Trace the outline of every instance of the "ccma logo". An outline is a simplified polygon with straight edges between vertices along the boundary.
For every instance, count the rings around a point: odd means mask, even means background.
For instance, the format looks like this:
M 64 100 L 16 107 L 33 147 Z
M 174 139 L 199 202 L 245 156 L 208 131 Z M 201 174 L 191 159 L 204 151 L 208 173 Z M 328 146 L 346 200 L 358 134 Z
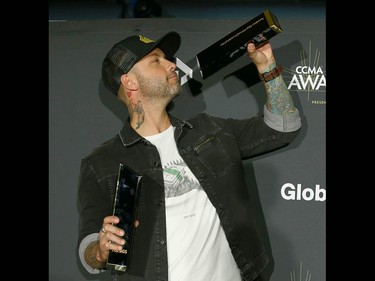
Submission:
M 320 59 L 320 52 L 317 48 L 313 57 L 311 49 L 311 42 L 310 40 L 309 49 L 309 54 L 307 59 L 303 50 L 302 50 L 300 55 L 302 59 L 302 65 L 297 66 L 294 70 L 292 69 L 286 69 L 285 71 L 291 75 L 291 77 L 286 76 L 286 78 L 289 78 L 288 89 L 291 91 L 301 91 L 307 93 L 307 100 L 314 104 L 326 104 L 326 100 L 319 95 L 319 93 L 325 93 L 326 87 L 326 81 L 325 72 L 322 66 L 319 65 Z M 314 94 L 311 99 L 311 95 Z

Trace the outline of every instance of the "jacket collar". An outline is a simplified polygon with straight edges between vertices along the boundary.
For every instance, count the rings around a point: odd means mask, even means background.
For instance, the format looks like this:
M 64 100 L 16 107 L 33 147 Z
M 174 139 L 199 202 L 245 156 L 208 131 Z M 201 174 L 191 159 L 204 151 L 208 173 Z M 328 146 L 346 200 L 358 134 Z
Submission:
M 136 132 L 130 125 L 130 117 L 127 117 L 127 118 L 122 128 L 119 132 L 119 136 L 123 145 L 126 147 L 134 144 L 141 141 L 141 142 L 146 140 Z M 185 120 L 181 120 L 177 118 L 170 114 L 169 115 L 169 116 L 172 126 L 176 127 L 180 132 L 184 126 L 185 127 L 192 129 L 193 125 L 187 121 Z

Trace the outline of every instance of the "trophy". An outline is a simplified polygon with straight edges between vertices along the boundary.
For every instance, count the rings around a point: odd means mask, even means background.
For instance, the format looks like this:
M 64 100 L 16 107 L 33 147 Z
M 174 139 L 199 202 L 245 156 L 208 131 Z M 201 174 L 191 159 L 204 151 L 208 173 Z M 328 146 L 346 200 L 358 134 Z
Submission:
M 247 48 L 247 44 L 250 42 L 254 43 L 257 48 L 263 45 L 271 38 L 282 31 L 280 25 L 276 16 L 272 14 L 269 10 L 265 10 L 264 12 L 249 21 L 237 29 L 210 46 L 196 55 L 197 62 L 202 78 L 205 79 L 244 54 Z
M 122 250 L 118 251 L 110 250 L 107 262 L 107 269 L 114 269 L 120 271 L 126 271 L 130 263 L 131 257 L 134 233 L 135 229 L 134 222 L 136 218 L 137 208 L 137 199 L 139 192 L 139 182 L 142 177 L 124 165 L 120 163 L 119 168 L 113 208 L 113 215 L 117 216 L 120 220 L 116 226 L 124 230 L 125 234 L 123 237 L 126 242 Z

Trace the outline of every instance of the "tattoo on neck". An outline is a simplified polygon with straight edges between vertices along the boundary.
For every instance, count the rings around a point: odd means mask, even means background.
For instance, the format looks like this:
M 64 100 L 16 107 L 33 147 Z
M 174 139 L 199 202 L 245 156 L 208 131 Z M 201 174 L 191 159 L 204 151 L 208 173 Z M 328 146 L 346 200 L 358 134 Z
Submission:
M 135 114 L 137 118 L 136 127 L 135 129 L 139 129 L 140 127 L 144 122 L 145 113 L 144 112 L 141 101 L 137 101 L 137 103 L 133 103 L 131 102 L 128 107 L 129 111 L 129 113 L 131 120 Z

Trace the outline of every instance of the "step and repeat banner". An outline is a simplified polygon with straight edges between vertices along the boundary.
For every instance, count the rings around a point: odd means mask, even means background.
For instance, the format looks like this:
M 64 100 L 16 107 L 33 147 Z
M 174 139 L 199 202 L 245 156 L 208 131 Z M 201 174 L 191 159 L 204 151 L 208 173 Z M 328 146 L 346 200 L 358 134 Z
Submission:
M 200 112 L 222 117 L 244 118 L 260 114 L 265 101 L 265 93 L 254 66 L 245 55 L 240 56 L 216 72 L 203 79 L 197 63 L 197 55 L 211 45 L 245 24 L 248 20 L 215 20 L 159 19 L 129 19 L 53 22 L 49 23 L 49 275 L 49 281 L 111 280 L 108 272 L 98 275 L 91 275 L 82 268 L 77 253 L 78 221 L 77 198 L 80 158 L 118 132 L 127 116 L 126 110 L 104 86 L 101 81 L 101 64 L 107 52 L 113 44 L 130 35 L 142 35 L 155 40 L 172 30 L 179 32 L 182 38 L 182 45 L 176 54 L 180 75 L 184 79 L 182 94 L 174 100 L 170 110 L 173 115 L 186 119 Z M 291 145 L 280 150 L 245 161 L 246 174 L 255 203 L 263 206 L 259 215 L 259 221 L 274 257 L 272 281 L 326 281 L 326 275 L 326 24 L 324 20 L 285 20 L 278 18 L 282 31 L 270 39 L 276 60 L 283 68 L 283 76 L 301 114 L 303 125 L 302 131 Z M 254 11 L 249 20 L 264 11 Z

